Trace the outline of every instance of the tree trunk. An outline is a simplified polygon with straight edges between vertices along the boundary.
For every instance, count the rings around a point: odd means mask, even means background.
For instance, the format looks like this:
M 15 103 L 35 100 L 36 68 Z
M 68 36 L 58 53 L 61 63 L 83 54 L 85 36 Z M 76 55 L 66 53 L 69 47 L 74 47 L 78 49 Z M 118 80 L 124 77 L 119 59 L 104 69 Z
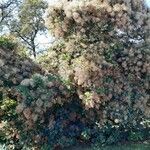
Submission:
M 33 51 L 33 55 L 36 60 L 36 51 L 34 46 Z
M 31 40 L 32 46 L 32 50 L 34 58 L 36 59 L 36 50 L 34 40 Z

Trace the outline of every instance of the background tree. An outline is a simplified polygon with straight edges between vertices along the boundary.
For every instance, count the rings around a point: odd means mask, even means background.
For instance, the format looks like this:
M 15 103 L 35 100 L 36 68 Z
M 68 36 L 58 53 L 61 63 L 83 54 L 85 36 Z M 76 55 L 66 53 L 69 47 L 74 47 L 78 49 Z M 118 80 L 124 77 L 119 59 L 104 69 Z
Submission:
M 38 45 L 38 43 L 36 43 L 36 39 L 38 34 L 45 31 L 46 29 L 44 22 L 43 16 L 47 7 L 47 3 L 41 0 L 24 0 L 20 7 L 19 6 L 18 18 L 13 20 L 11 23 L 10 27 L 11 33 L 15 35 L 19 38 L 26 44 L 28 48 L 31 52 L 33 55 L 35 59 L 36 57 L 36 49 Z
M 6 26 L 8 23 L 9 19 L 11 19 L 13 15 L 14 10 L 16 9 L 19 4 L 20 1 L 18 0 L 2 0 L 0 3 L 0 22 L 1 32 L 5 25 Z

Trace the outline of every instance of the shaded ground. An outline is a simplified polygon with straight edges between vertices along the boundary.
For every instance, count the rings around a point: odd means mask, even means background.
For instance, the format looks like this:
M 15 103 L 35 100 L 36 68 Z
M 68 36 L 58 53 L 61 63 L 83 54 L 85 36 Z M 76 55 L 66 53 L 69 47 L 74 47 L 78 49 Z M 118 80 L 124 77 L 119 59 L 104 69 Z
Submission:
M 150 144 L 128 144 L 126 145 L 119 145 L 115 146 L 117 145 L 112 146 L 102 147 L 89 148 L 80 146 L 79 147 L 75 147 L 67 150 L 150 150 Z

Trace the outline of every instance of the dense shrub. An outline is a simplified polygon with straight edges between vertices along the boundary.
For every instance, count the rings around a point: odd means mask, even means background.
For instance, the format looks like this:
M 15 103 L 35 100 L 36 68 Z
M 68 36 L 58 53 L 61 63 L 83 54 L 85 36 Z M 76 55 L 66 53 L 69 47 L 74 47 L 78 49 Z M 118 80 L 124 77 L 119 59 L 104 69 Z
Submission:
M 42 72 L 41 68 L 30 59 L 23 56 L 24 55 L 19 56 L 17 48 L 19 47 L 11 38 L 1 37 L 0 38 L 0 143 L 4 143 L 10 146 L 6 149 L 15 149 L 12 147 L 18 143 L 18 139 L 20 139 L 18 134 L 21 129 L 21 121 L 18 117 L 17 112 L 16 114 L 17 98 L 18 96 L 16 90 L 15 91 L 15 86 L 19 85 L 21 81 L 25 78 L 29 78 L 35 72 Z
M 47 21 L 47 26 L 58 40 L 55 45 L 52 46 L 47 54 L 39 58 L 39 62 L 43 68 L 47 70 L 45 75 L 42 71 L 27 60 L 23 62 L 19 59 L 15 59 L 11 61 L 12 56 L 4 51 L 0 51 L 1 57 L 1 67 L 6 73 L 1 75 L 2 87 L 6 86 L 10 89 L 13 85 L 17 91 L 14 92 L 17 103 L 16 111 L 18 115 L 18 120 L 22 122 L 20 126 L 20 132 L 16 132 L 19 137 L 19 141 L 26 145 L 39 148 L 43 145 L 42 149 L 59 149 L 80 143 L 107 145 L 127 141 L 140 141 L 150 139 L 150 106 L 149 83 L 150 72 L 149 53 L 149 11 L 144 6 L 141 0 L 128 1 L 120 0 L 115 0 L 111 1 L 107 0 L 101 1 L 97 0 L 77 1 L 79 0 L 67 1 L 67 0 L 50 7 L 48 12 Z M 14 73 L 15 77 L 13 80 L 11 74 L 15 69 L 9 66 L 18 64 L 20 70 Z
M 56 67 L 55 71 L 59 73 L 64 79 L 73 82 L 76 86 L 79 96 L 83 101 L 87 107 L 98 107 L 105 101 L 120 99 L 129 99 L 129 93 L 136 88 L 143 92 L 142 94 L 148 101 L 147 92 L 148 86 L 147 82 L 149 77 L 149 48 L 145 44 L 138 39 L 144 27 L 140 29 L 133 28 L 134 24 L 134 20 L 129 19 L 134 11 L 130 5 L 130 3 L 120 3 L 116 1 L 112 2 L 86 1 L 88 2 L 80 1 L 71 1 L 73 2 L 60 3 L 49 9 L 49 15 L 47 20 L 48 24 L 48 27 L 55 36 L 64 38 L 63 47 L 59 48 L 52 48 L 47 55 L 47 59 L 53 57 L 53 60 L 57 60 L 57 62 L 51 64 L 49 68 Z M 148 21 L 147 11 L 139 7 L 135 6 L 139 9 L 139 14 L 134 14 L 137 21 L 142 16 L 145 21 L 145 25 L 147 28 L 143 32 L 147 35 Z M 145 12 L 145 16 L 140 13 L 141 9 Z M 132 37 L 135 32 L 137 33 Z M 133 83 L 135 87 L 132 87 Z M 143 88 L 141 89 L 141 84 Z
M 89 128 L 87 136 L 88 137 L 86 141 L 98 141 L 102 144 L 110 144 L 125 140 L 141 140 L 145 137 L 147 140 L 150 136 L 149 132 L 143 136 L 141 133 L 146 128 L 147 132 L 149 128 L 150 110 L 149 105 L 150 101 L 149 92 L 149 79 L 150 73 L 149 52 L 149 33 L 150 29 L 149 24 L 149 12 L 142 0 L 126 1 L 123 0 L 119 1 L 115 0 L 111 1 L 104 0 L 103 2 L 96 0 L 90 0 L 88 1 L 67 1 L 59 2 L 48 9 L 47 26 L 51 32 L 62 44 L 56 43 L 43 58 L 41 64 L 49 70 L 61 76 L 66 81 L 70 83 L 74 88 L 78 97 L 81 101 L 81 106 L 85 113 L 84 119 L 90 123 L 85 125 L 88 129 Z M 95 132 L 96 138 L 90 133 L 90 129 L 95 127 L 95 124 L 99 125 Z M 51 65 L 46 65 L 47 61 Z
M 37 72 L 37 73 L 41 71 L 41 68 L 30 59 L 28 58 L 24 58 L 17 54 L 14 48 L 13 49 L 9 48 L 6 49 L 1 46 L 0 47 L 0 86 L 11 87 L 20 83 L 24 78 L 28 78 L 29 77 L 35 72 Z M 11 45 L 9 44 L 8 44 L 9 46 Z
M 17 88 L 21 96 L 18 103 L 19 103 L 16 109 L 19 114 L 23 114 L 23 115 L 26 120 L 27 125 L 29 125 L 30 127 L 35 129 L 34 125 L 35 126 L 39 124 L 37 122 L 41 123 L 50 122 L 52 118 L 46 118 L 49 116 L 45 116 L 46 113 L 54 107 L 56 107 L 53 105 L 58 105 L 62 106 L 64 102 L 65 102 L 69 101 L 70 93 L 69 89 L 63 85 L 59 79 L 52 75 L 44 76 L 43 76 L 39 74 L 35 74 L 31 79 L 26 79 L 21 82 L 21 86 L 20 84 Z

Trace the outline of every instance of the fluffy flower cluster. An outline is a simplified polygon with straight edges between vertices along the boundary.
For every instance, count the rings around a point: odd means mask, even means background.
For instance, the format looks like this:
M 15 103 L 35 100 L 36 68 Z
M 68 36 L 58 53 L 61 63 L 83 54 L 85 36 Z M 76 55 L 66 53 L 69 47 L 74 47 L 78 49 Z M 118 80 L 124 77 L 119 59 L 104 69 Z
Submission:
M 102 2 L 98 0 L 78 1 L 75 0 L 71 1 L 60 1 L 56 4 L 53 6 L 49 8 L 48 12 L 47 27 L 53 32 L 56 37 L 66 37 L 70 35 L 76 30 L 77 34 L 89 38 L 88 36 L 92 36 L 93 39 L 95 35 L 92 35 L 93 31 L 102 32 L 106 31 L 104 30 L 110 31 L 106 33 L 112 35 L 111 31 L 113 27 L 113 29 L 119 29 L 123 32 L 125 33 L 124 38 L 128 36 L 133 39 L 143 38 L 143 33 L 146 35 L 145 40 L 148 39 L 150 26 L 149 25 L 150 18 L 149 17 L 147 8 L 144 7 L 144 1 L 138 0 L 130 1 L 132 0 L 124 1 L 125 0 L 119 1 L 118 0 L 112 1 L 105 0 Z M 132 20 L 131 17 L 135 17 Z
M 5 39 L 0 41 L 0 126 L 2 133 L 1 131 L 0 140 L 2 142 L 7 143 L 8 147 L 8 149 L 12 149 L 16 143 L 16 140 L 20 139 L 19 134 L 18 135 L 21 126 L 18 122 L 20 121 L 16 113 L 17 98 L 19 98 L 19 94 L 16 92 L 15 87 L 21 83 L 25 78 L 30 78 L 34 72 L 40 73 L 38 72 L 42 73 L 42 69 L 30 59 L 25 57 L 18 54 L 17 53 L 16 46 L 13 45 L 11 40 L 3 38 Z M 30 83 L 26 80 L 23 84 L 28 84 Z
M 66 87 L 62 85 L 61 81 L 53 75 L 43 76 L 39 74 L 34 74 L 31 79 L 24 79 L 18 87 L 18 91 L 20 94 L 20 98 L 18 98 L 18 104 L 16 110 L 18 114 L 22 115 L 25 120 L 26 125 L 27 129 L 31 129 L 36 128 L 36 123 L 39 121 L 41 124 L 45 122 L 47 118 L 46 113 L 51 110 L 54 105 L 58 105 L 62 106 L 64 102 L 66 102 L 68 101 L 70 96 L 69 91 Z M 51 117 L 49 121 L 51 124 Z
M 56 37 L 63 37 L 67 42 L 64 41 L 64 46 L 59 50 L 58 64 L 56 72 L 66 80 L 73 82 L 77 89 L 77 92 L 80 98 L 88 109 L 95 107 L 98 109 L 108 101 L 119 100 L 126 100 L 130 96 L 125 94 L 137 87 L 138 91 L 142 91 L 142 95 L 146 95 L 148 86 L 147 82 L 148 80 L 150 64 L 149 61 L 149 50 L 144 46 L 146 42 L 148 29 L 149 13 L 140 0 L 132 1 L 131 0 L 125 1 L 111 1 L 105 0 L 102 2 L 97 0 L 81 1 L 76 1 L 64 1 L 49 8 L 49 15 L 47 19 L 48 26 Z M 131 20 L 131 15 L 133 18 L 133 13 L 135 18 Z M 141 32 L 146 37 L 141 36 Z M 61 59 L 63 55 L 66 59 Z M 140 85 L 144 85 L 142 90 Z M 131 87 L 132 83 L 135 87 Z
M 2 86 L 9 87 L 17 85 L 25 78 L 29 78 L 35 72 L 41 72 L 42 69 L 30 59 L 24 58 L 19 58 L 19 55 L 16 54 L 14 50 L 5 49 L 1 49 L 0 47 L 0 84 L 1 82 L 0 86 Z

